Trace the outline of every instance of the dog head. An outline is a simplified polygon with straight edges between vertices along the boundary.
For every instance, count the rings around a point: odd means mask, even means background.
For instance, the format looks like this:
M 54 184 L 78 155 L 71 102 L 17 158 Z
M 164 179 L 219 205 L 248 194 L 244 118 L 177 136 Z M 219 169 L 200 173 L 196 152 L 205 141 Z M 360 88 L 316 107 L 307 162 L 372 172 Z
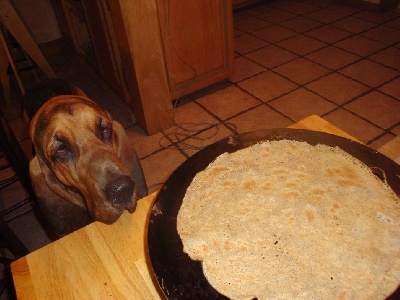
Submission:
M 129 154 L 134 149 L 129 149 L 126 135 L 121 125 L 111 119 L 110 115 L 96 103 L 84 97 L 76 96 L 58 96 L 51 99 L 41 106 L 31 121 L 30 134 L 41 170 L 45 178 L 51 178 L 52 183 L 48 183 L 50 190 L 55 184 L 60 192 L 55 191 L 59 196 L 72 203 L 86 208 L 92 220 L 110 224 L 116 221 L 125 209 L 131 212 L 135 210 L 137 197 L 140 197 L 135 183 Z M 62 190 L 69 191 L 63 194 Z

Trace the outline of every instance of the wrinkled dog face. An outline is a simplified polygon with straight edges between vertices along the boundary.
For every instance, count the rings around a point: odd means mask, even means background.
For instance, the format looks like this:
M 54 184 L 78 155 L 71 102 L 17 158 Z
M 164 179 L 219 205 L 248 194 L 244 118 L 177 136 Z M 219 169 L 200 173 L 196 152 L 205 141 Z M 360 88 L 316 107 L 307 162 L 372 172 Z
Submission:
M 126 208 L 132 213 L 136 206 L 136 201 L 132 199 L 135 187 L 128 169 L 121 161 L 118 155 L 115 133 L 113 129 L 113 122 L 107 113 L 92 101 L 79 97 L 66 100 L 44 108 L 33 118 L 31 126 L 33 141 L 37 156 L 53 173 L 60 183 L 67 188 L 75 191 L 83 197 L 83 201 L 92 219 L 107 223 L 114 223 Z

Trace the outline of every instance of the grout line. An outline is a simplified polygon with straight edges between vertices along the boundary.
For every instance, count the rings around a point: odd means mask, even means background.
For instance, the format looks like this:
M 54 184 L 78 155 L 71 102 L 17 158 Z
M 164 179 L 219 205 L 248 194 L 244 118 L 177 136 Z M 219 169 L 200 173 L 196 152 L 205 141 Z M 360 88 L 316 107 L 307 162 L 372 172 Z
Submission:
M 379 62 L 374 61 L 370 59 L 373 55 L 399 44 L 399 42 L 391 44 L 383 43 L 372 38 L 362 35 L 364 33 L 379 27 L 398 18 L 397 16 L 386 21 L 377 23 L 364 19 L 357 15 L 367 10 L 360 10 L 350 14 L 348 14 L 342 18 L 321 25 L 312 29 L 298 33 L 298 34 L 276 42 L 271 42 L 269 41 L 254 35 L 253 33 L 261 29 L 256 30 L 252 32 L 245 32 L 249 35 L 262 40 L 270 44 L 245 53 L 238 53 L 240 57 L 244 57 L 250 61 L 266 69 L 263 71 L 233 83 L 237 86 L 254 97 L 260 100 L 249 92 L 239 86 L 239 83 L 266 72 L 271 71 L 278 75 L 283 77 L 299 86 L 299 87 L 286 93 L 287 94 L 292 92 L 302 87 L 311 92 L 334 104 L 336 108 L 320 116 L 325 116 L 339 109 L 343 109 L 360 118 L 372 125 L 383 130 L 383 133 L 379 135 L 372 140 L 368 142 L 368 144 L 386 134 L 392 134 L 391 129 L 397 126 L 397 124 L 387 129 L 381 127 L 367 119 L 353 112 L 345 107 L 348 104 L 374 91 L 384 94 L 395 100 L 400 101 L 400 100 L 395 97 L 379 91 L 379 88 L 395 80 L 400 77 L 400 75 L 394 77 L 374 87 L 372 87 L 356 79 L 350 77 L 345 74 L 340 73 L 340 71 L 348 67 L 365 60 L 371 61 L 387 68 L 397 71 L 397 69 Z M 310 89 L 305 86 L 324 77 L 334 74 L 336 73 L 361 84 L 367 86 L 369 90 L 341 104 L 338 104 Z M 352 34 L 350 35 L 331 43 L 327 43 L 312 36 L 307 35 L 308 32 L 324 26 L 332 26 L 340 30 L 346 30 L 331 24 L 352 16 L 359 19 L 376 24 L 373 26 L 357 33 L 347 31 Z M 311 81 L 301 85 L 287 77 L 280 74 L 273 70 L 280 66 L 291 62 L 300 58 L 304 58 L 330 70 L 330 72 L 319 77 Z M 329 47 L 329 45 L 358 56 L 358 59 L 337 69 L 332 69 L 310 59 L 305 56 Z M 296 55 L 297 57 L 277 66 L 269 68 L 247 57 L 249 54 L 271 46 L 273 45 Z M 366 55 L 360 55 L 339 47 L 335 45 L 342 41 L 355 36 L 361 36 L 369 40 L 375 41 L 385 45 L 384 47 Z M 314 51 L 301 55 L 276 44 L 298 36 L 304 36 L 316 39 L 317 40 L 326 44 L 326 45 Z M 273 24 L 281 26 L 287 29 L 292 30 L 291 28 L 283 25 L 282 23 L 287 21 L 287 20 L 279 22 L 272 22 Z M 269 103 L 285 95 L 285 93 L 273 99 L 266 101 L 267 106 L 271 107 Z M 269 27 L 274 25 L 270 25 L 263 28 Z M 289 20 L 295 18 L 295 17 L 288 19 Z M 258 18 L 264 20 L 266 19 Z
M 396 137 L 396 135 L 389 131 L 390 132 L 384 132 L 378 135 L 365 143 L 367 145 L 369 145 L 383 137 L 384 135 L 388 134 L 394 136 L 392 137 Z

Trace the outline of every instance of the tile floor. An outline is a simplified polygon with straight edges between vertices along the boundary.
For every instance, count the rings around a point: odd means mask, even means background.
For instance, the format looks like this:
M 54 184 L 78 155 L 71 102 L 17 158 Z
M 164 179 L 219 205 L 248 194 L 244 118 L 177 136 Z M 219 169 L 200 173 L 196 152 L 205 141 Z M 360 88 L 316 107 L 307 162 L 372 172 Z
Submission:
M 45 53 L 58 76 L 78 86 L 110 112 L 126 129 L 138 153 L 151 191 L 159 189 L 170 173 L 199 149 L 236 132 L 240 133 L 260 129 L 284 127 L 312 114 L 316 114 L 351 134 L 371 147 L 377 149 L 400 134 L 400 14 L 398 10 L 380 13 L 368 11 L 338 4 L 329 0 L 316 1 L 312 0 L 297 1 L 277 0 L 239 10 L 234 13 L 235 59 L 235 74 L 230 80 L 226 80 L 205 89 L 179 99 L 174 112 L 177 126 L 148 137 L 140 127 L 135 124 L 133 112 L 70 50 L 63 48 L 61 54 L 56 51 Z M 29 212 L 8 222 L 31 251 L 43 246 L 49 242 L 33 214 Z M 30 142 L 28 136 L 28 125 L 21 117 L 18 98 L 14 98 L 12 106 L 8 106 L 1 102 L 1 108 L 21 145 L 30 153 Z M 19 188 L 15 187 L 2 201 L 12 197 Z

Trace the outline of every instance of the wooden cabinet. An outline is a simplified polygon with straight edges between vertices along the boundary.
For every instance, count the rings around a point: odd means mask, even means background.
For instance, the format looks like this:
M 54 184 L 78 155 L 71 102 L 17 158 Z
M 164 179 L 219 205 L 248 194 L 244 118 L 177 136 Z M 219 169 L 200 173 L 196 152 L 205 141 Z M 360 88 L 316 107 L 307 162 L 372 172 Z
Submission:
M 167 74 L 170 92 L 173 99 L 192 91 L 228 77 L 231 71 L 232 61 L 231 42 L 232 35 L 230 31 L 233 25 L 229 19 L 232 8 L 226 1 L 204 0 L 200 1 L 196 0 L 158 0 L 158 11 L 160 23 L 162 43 L 164 48 L 164 58 L 166 62 Z
M 232 0 L 134 0 L 80 0 L 62 0 L 64 10 L 75 48 L 85 59 L 94 63 L 101 76 L 122 98 L 130 104 L 140 125 L 150 134 L 168 128 L 174 124 L 172 109 L 172 100 L 229 77 L 233 71 L 233 45 Z M 77 6 L 84 14 L 77 23 Z

